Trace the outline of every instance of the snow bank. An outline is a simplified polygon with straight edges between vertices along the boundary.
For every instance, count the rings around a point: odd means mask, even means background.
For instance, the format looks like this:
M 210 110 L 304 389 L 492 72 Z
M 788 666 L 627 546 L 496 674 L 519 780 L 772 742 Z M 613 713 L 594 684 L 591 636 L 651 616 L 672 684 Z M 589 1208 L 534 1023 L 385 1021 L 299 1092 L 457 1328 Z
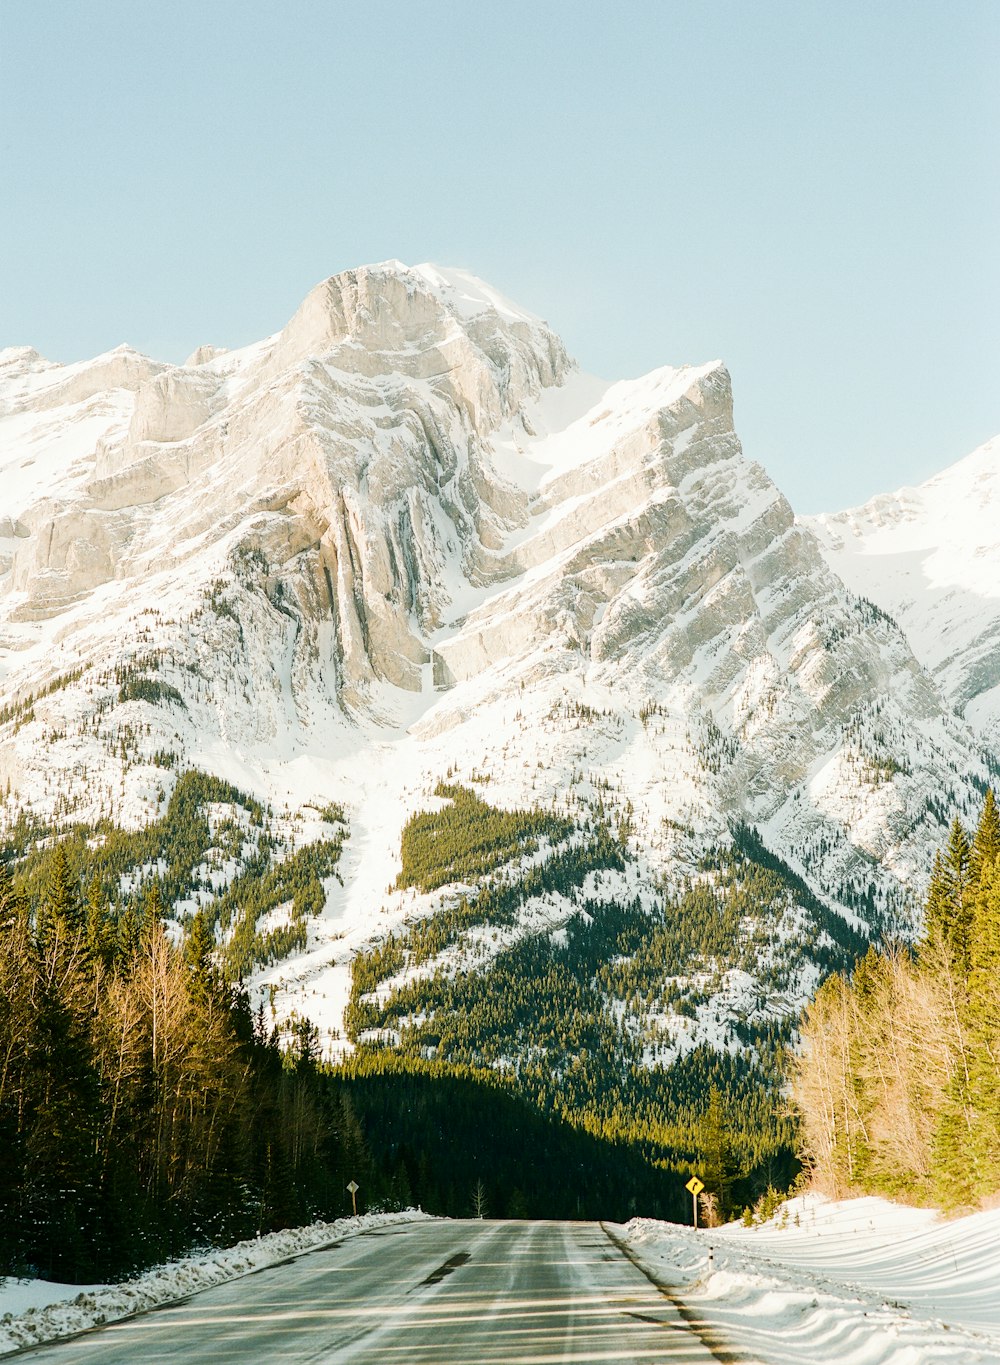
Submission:
M 132 1280 L 113 1285 L 71 1286 L 36 1280 L 0 1279 L 0 1354 L 71 1336 L 100 1324 L 111 1322 L 240 1277 L 260 1269 L 376 1227 L 425 1219 L 431 1215 L 411 1210 L 401 1213 L 361 1215 L 273 1233 L 226 1248 L 185 1257 L 151 1270 Z
M 750 1352 L 775 1365 L 940 1365 L 971 1365 L 975 1362 L 1000 1362 L 1000 1209 L 944 1223 L 934 1211 L 905 1208 L 877 1199 L 831 1202 L 812 1195 L 789 1201 L 780 1216 L 755 1229 L 734 1224 L 722 1229 L 698 1231 L 651 1220 L 634 1219 L 623 1231 L 631 1252 L 661 1282 L 676 1289 L 707 1326 L 737 1349 Z

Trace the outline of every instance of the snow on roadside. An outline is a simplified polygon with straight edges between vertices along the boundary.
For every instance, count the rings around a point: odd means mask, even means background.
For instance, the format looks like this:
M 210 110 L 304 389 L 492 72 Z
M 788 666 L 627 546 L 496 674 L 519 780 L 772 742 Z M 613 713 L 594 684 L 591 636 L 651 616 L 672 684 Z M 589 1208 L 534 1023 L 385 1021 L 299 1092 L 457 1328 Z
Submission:
M 834 1202 L 811 1195 L 788 1201 L 787 1212 L 757 1228 L 734 1224 L 710 1232 L 644 1219 L 632 1220 L 623 1231 L 630 1250 L 657 1279 L 678 1292 L 703 1321 L 735 1347 L 773 1365 L 954 1365 L 1000 1364 L 1000 1209 L 945 1222 L 932 1211 L 905 1208 L 877 1198 Z
M 373 1228 L 426 1219 L 432 1216 L 412 1209 L 401 1213 L 367 1214 L 275 1232 L 225 1248 L 187 1256 L 151 1270 L 131 1280 L 111 1285 L 73 1286 L 35 1280 L 0 1279 L 0 1355 L 71 1336 L 101 1324 L 115 1321 L 243 1276 L 263 1268 Z

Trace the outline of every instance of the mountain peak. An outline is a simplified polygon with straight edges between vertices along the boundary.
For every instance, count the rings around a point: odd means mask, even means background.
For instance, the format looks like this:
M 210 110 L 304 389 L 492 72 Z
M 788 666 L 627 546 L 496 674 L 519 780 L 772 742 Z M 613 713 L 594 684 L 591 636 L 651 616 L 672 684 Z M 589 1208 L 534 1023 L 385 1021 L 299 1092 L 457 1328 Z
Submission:
M 462 318 L 471 318 L 490 310 L 507 322 L 520 322 L 544 326 L 542 319 L 517 305 L 481 278 L 465 270 L 428 263 L 422 263 L 412 268 L 411 273 L 417 276 Z
M 919 660 L 929 669 L 956 710 L 993 744 L 1000 747 L 1000 538 L 996 529 L 1000 512 L 1000 435 L 919 485 L 875 496 L 862 506 L 805 520 L 817 534 L 829 564 L 855 591 L 868 597 L 903 627 Z
M 463 323 L 486 314 L 493 314 L 504 324 L 525 324 L 531 327 L 548 330 L 543 320 L 511 301 L 487 282 L 467 270 L 425 262 L 413 267 L 394 258 L 342 271 L 323 279 L 307 296 L 306 302 L 315 297 L 328 302 L 332 299 L 342 300 L 355 295 L 374 312 L 379 303 L 397 312 L 403 305 L 403 295 L 390 286 L 396 280 L 405 287 L 407 304 L 412 308 L 414 294 L 430 295 Z
M 0 369 L 9 368 L 19 368 L 28 369 L 52 364 L 33 347 L 25 345 L 23 346 L 10 346 L 0 349 Z
M 844 907 L 891 908 L 929 859 L 928 802 L 949 784 L 961 794 L 984 772 L 975 736 L 954 715 L 896 627 L 846 589 L 763 469 L 745 458 L 734 428 L 730 376 L 721 362 L 663 367 L 610 385 L 579 372 L 547 325 L 463 269 L 388 261 L 338 273 L 316 285 L 281 332 L 229 356 L 199 349 L 188 366 L 160 366 L 124 348 L 79 366 L 51 367 L 18 348 L 0 412 L 0 708 L 31 694 L 38 704 L 0 727 L 0 788 L 40 814 L 144 822 L 187 765 L 202 765 L 274 802 L 342 802 L 353 827 L 345 939 L 319 916 L 314 939 L 339 972 L 376 923 L 404 823 L 444 779 L 488 783 L 498 805 L 617 810 L 646 863 L 647 890 L 728 836 L 731 824 L 758 824 L 769 845 Z

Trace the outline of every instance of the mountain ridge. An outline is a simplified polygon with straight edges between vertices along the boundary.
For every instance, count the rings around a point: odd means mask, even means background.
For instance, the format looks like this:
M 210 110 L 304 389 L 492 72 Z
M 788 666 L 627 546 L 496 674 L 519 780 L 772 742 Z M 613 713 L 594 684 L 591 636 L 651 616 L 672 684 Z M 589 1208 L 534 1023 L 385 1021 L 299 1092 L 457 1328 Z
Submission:
M 290 811 L 339 802 L 352 829 L 323 913 L 310 919 L 306 951 L 258 974 L 253 985 L 283 1013 L 305 1009 L 336 1032 L 351 990 L 351 959 L 377 940 L 442 911 L 442 896 L 394 889 L 403 827 L 445 781 L 481 786 L 497 807 L 552 807 L 584 823 L 608 817 L 627 830 L 628 858 L 602 877 L 606 895 L 648 900 L 701 875 L 699 862 L 746 824 L 850 926 L 912 926 L 923 877 L 951 810 L 972 811 L 990 772 L 977 734 L 958 716 L 891 616 L 844 584 L 762 467 L 745 458 L 733 425 L 731 379 L 719 361 L 608 385 L 581 375 L 550 328 L 466 273 L 389 262 L 332 277 L 314 288 L 286 326 L 258 344 L 184 366 L 162 366 L 125 348 L 79 366 L 41 368 L 23 351 L 0 370 L 0 438 L 10 502 L 0 522 L 0 701 L 14 710 L 0 729 L 0 783 L 8 822 L 24 807 L 60 820 L 109 817 L 134 827 L 156 818 L 183 768 L 201 767 Z M 581 902 L 576 892 L 548 906 L 527 902 L 519 932 L 559 934 Z M 787 1014 L 809 990 L 809 973 L 781 1004 Z M 714 1037 L 710 1001 L 701 1035 Z
M 962 459 L 917 486 L 878 496 L 859 507 L 806 520 L 818 537 L 829 565 L 848 583 L 865 585 L 868 595 L 902 624 L 917 656 L 935 678 L 950 701 L 995 751 L 1000 731 L 1000 551 L 994 529 L 1000 504 L 1000 437 L 993 438 Z

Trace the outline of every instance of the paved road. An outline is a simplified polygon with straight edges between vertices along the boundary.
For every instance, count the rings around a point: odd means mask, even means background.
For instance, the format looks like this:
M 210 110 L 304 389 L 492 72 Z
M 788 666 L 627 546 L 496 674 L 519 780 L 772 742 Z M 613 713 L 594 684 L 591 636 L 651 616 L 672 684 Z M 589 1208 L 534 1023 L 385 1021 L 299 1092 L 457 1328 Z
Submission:
M 30 1365 L 152 1365 L 156 1362 L 226 1363 L 325 1362 L 347 1365 L 585 1365 L 594 1361 L 705 1365 L 716 1360 L 684 1323 L 669 1301 L 615 1248 L 596 1223 L 440 1221 L 376 1230 L 192 1297 L 186 1301 L 25 1355 Z

